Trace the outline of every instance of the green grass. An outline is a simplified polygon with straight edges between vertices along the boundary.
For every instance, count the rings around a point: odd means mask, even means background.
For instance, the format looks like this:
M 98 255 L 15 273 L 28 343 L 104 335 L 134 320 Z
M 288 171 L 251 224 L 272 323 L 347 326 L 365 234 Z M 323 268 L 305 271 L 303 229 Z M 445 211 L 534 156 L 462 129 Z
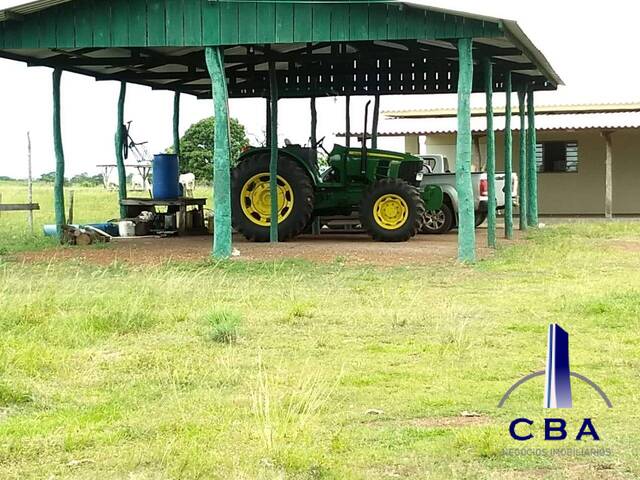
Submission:
M 37 265 L 20 264 L 0 259 L 0 479 L 60 478 L 67 479 L 255 479 L 383 479 L 402 478 L 445 479 L 599 479 L 640 477 L 637 401 L 640 364 L 640 257 L 637 250 L 620 248 L 616 240 L 640 242 L 640 223 L 565 225 L 532 233 L 527 242 L 500 251 L 495 258 L 473 267 L 450 265 L 415 268 L 348 267 L 339 262 L 321 265 L 298 261 L 181 263 L 140 268 L 119 263 L 103 268 L 76 261 Z M 592 417 L 611 457 L 508 457 L 503 449 L 522 447 L 508 438 L 508 422 L 523 415 L 540 423 L 547 412 L 542 411 L 543 379 L 534 380 L 517 391 L 502 411 L 495 407 L 506 390 L 523 375 L 544 368 L 547 325 L 556 321 L 571 333 L 572 369 L 600 384 L 614 403 L 614 410 L 607 410 L 588 387 L 574 382 L 575 409 L 561 412 L 575 437 L 580 419 Z M 480 414 L 479 421 L 457 424 L 464 411 Z M 528 447 L 550 448 L 537 438 Z M 594 446 L 571 441 L 562 446 Z

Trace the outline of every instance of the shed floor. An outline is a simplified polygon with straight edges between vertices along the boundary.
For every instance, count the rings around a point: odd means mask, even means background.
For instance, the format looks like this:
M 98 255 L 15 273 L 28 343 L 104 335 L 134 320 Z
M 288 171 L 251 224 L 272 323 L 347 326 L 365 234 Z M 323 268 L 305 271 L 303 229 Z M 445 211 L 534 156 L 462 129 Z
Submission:
M 241 254 L 234 260 L 265 260 L 302 259 L 321 263 L 342 262 L 352 265 L 406 266 L 443 264 L 453 262 L 457 257 L 457 234 L 453 233 L 440 236 L 420 235 L 405 243 L 383 243 L 373 242 L 368 236 L 361 234 L 329 234 L 318 237 L 304 236 L 292 241 L 275 245 L 251 243 L 238 235 L 234 235 L 234 246 Z M 105 265 L 118 261 L 134 264 L 146 265 L 163 263 L 169 261 L 200 261 L 211 257 L 212 238 L 208 236 L 197 237 L 161 238 L 148 238 L 117 240 L 104 247 L 68 247 L 36 252 L 29 252 L 18 255 L 17 261 L 36 262 L 48 262 L 54 260 L 82 259 L 90 263 Z M 492 253 L 486 246 L 486 229 L 479 229 L 477 237 L 479 258 L 485 258 Z

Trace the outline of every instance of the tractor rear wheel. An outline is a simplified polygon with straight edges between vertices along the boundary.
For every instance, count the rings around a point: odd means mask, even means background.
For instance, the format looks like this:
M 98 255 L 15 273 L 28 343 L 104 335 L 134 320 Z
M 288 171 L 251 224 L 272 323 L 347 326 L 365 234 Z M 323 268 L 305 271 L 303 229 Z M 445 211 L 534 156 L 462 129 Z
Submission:
M 259 242 L 268 242 L 270 238 L 271 214 L 270 179 L 269 167 L 271 162 L 268 154 L 254 157 L 250 157 L 238 164 L 232 171 L 232 202 L 233 226 L 250 241 Z M 278 161 L 277 192 L 279 213 L 278 220 L 278 236 L 280 241 L 286 241 L 301 234 L 310 221 L 314 206 L 314 191 L 311 179 L 302 167 L 292 159 L 281 156 Z
M 391 242 L 404 242 L 415 236 L 421 228 L 425 211 L 425 205 L 418 189 L 399 179 L 384 179 L 375 183 L 365 194 L 360 207 L 360 217 L 362 225 L 376 241 Z

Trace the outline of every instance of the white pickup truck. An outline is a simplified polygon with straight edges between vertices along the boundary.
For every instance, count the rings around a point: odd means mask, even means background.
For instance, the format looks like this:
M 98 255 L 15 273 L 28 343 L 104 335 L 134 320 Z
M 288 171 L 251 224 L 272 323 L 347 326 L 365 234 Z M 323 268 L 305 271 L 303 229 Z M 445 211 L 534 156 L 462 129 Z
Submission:
M 442 188 L 444 195 L 444 203 L 441 209 L 437 211 L 427 212 L 426 220 L 423 233 L 440 234 L 446 233 L 457 226 L 458 208 L 458 194 L 456 188 L 456 173 L 450 171 L 448 159 L 442 155 L 426 155 L 421 157 L 424 161 L 425 166 L 423 172 L 423 185 L 436 185 Z M 488 178 L 486 172 L 471 173 L 474 197 L 476 220 L 476 227 L 480 226 L 486 220 L 488 213 Z M 496 173 L 497 208 L 500 210 L 505 208 L 505 173 Z M 512 202 L 517 203 L 518 195 L 518 175 L 514 173 L 511 180 L 512 188 Z

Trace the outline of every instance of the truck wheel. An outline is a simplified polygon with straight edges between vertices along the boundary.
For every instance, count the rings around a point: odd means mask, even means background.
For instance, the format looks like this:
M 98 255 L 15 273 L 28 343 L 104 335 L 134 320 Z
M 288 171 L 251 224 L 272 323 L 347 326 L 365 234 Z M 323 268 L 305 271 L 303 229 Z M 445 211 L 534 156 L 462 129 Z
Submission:
M 270 238 L 271 210 L 269 165 L 271 160 L 267 154 L 255 157 L 250 157 L 243 161 L 232 170 L 232 204 L 233 226 L 250 241 L 259 242 L 268 242 Z M 279 240 L 286 241 L 301 234 L 310 221 L 314 206 L 314 191 L 312 181 L 302 167 L 288 157 L 280 157 L 278 161 L 277 193 L 279 210 L 278 227 Z
M 488 218 L 488 214 L 489 213 L 485 212 L 476 211 L 475 214 L 475 224 L 476 228 L 480 227 L 487 219 Z
M 455 221 L 454 215 L 452 209 L 448 204 L 444 203 L 438 211 L 427 211 L 425 215 L 425 220 L 421 232 L 425 234 L 446 234 L 453 228 Z
M 360 208 L 360 217 L 363 228 L 367 230 L 374 240 L 386 242 L 404 242 L 415 236 L 421 227 L 425 210 L 424 202 L 417 188 L 400 179 L 384 179 L 374 184 L 364 195 Z

